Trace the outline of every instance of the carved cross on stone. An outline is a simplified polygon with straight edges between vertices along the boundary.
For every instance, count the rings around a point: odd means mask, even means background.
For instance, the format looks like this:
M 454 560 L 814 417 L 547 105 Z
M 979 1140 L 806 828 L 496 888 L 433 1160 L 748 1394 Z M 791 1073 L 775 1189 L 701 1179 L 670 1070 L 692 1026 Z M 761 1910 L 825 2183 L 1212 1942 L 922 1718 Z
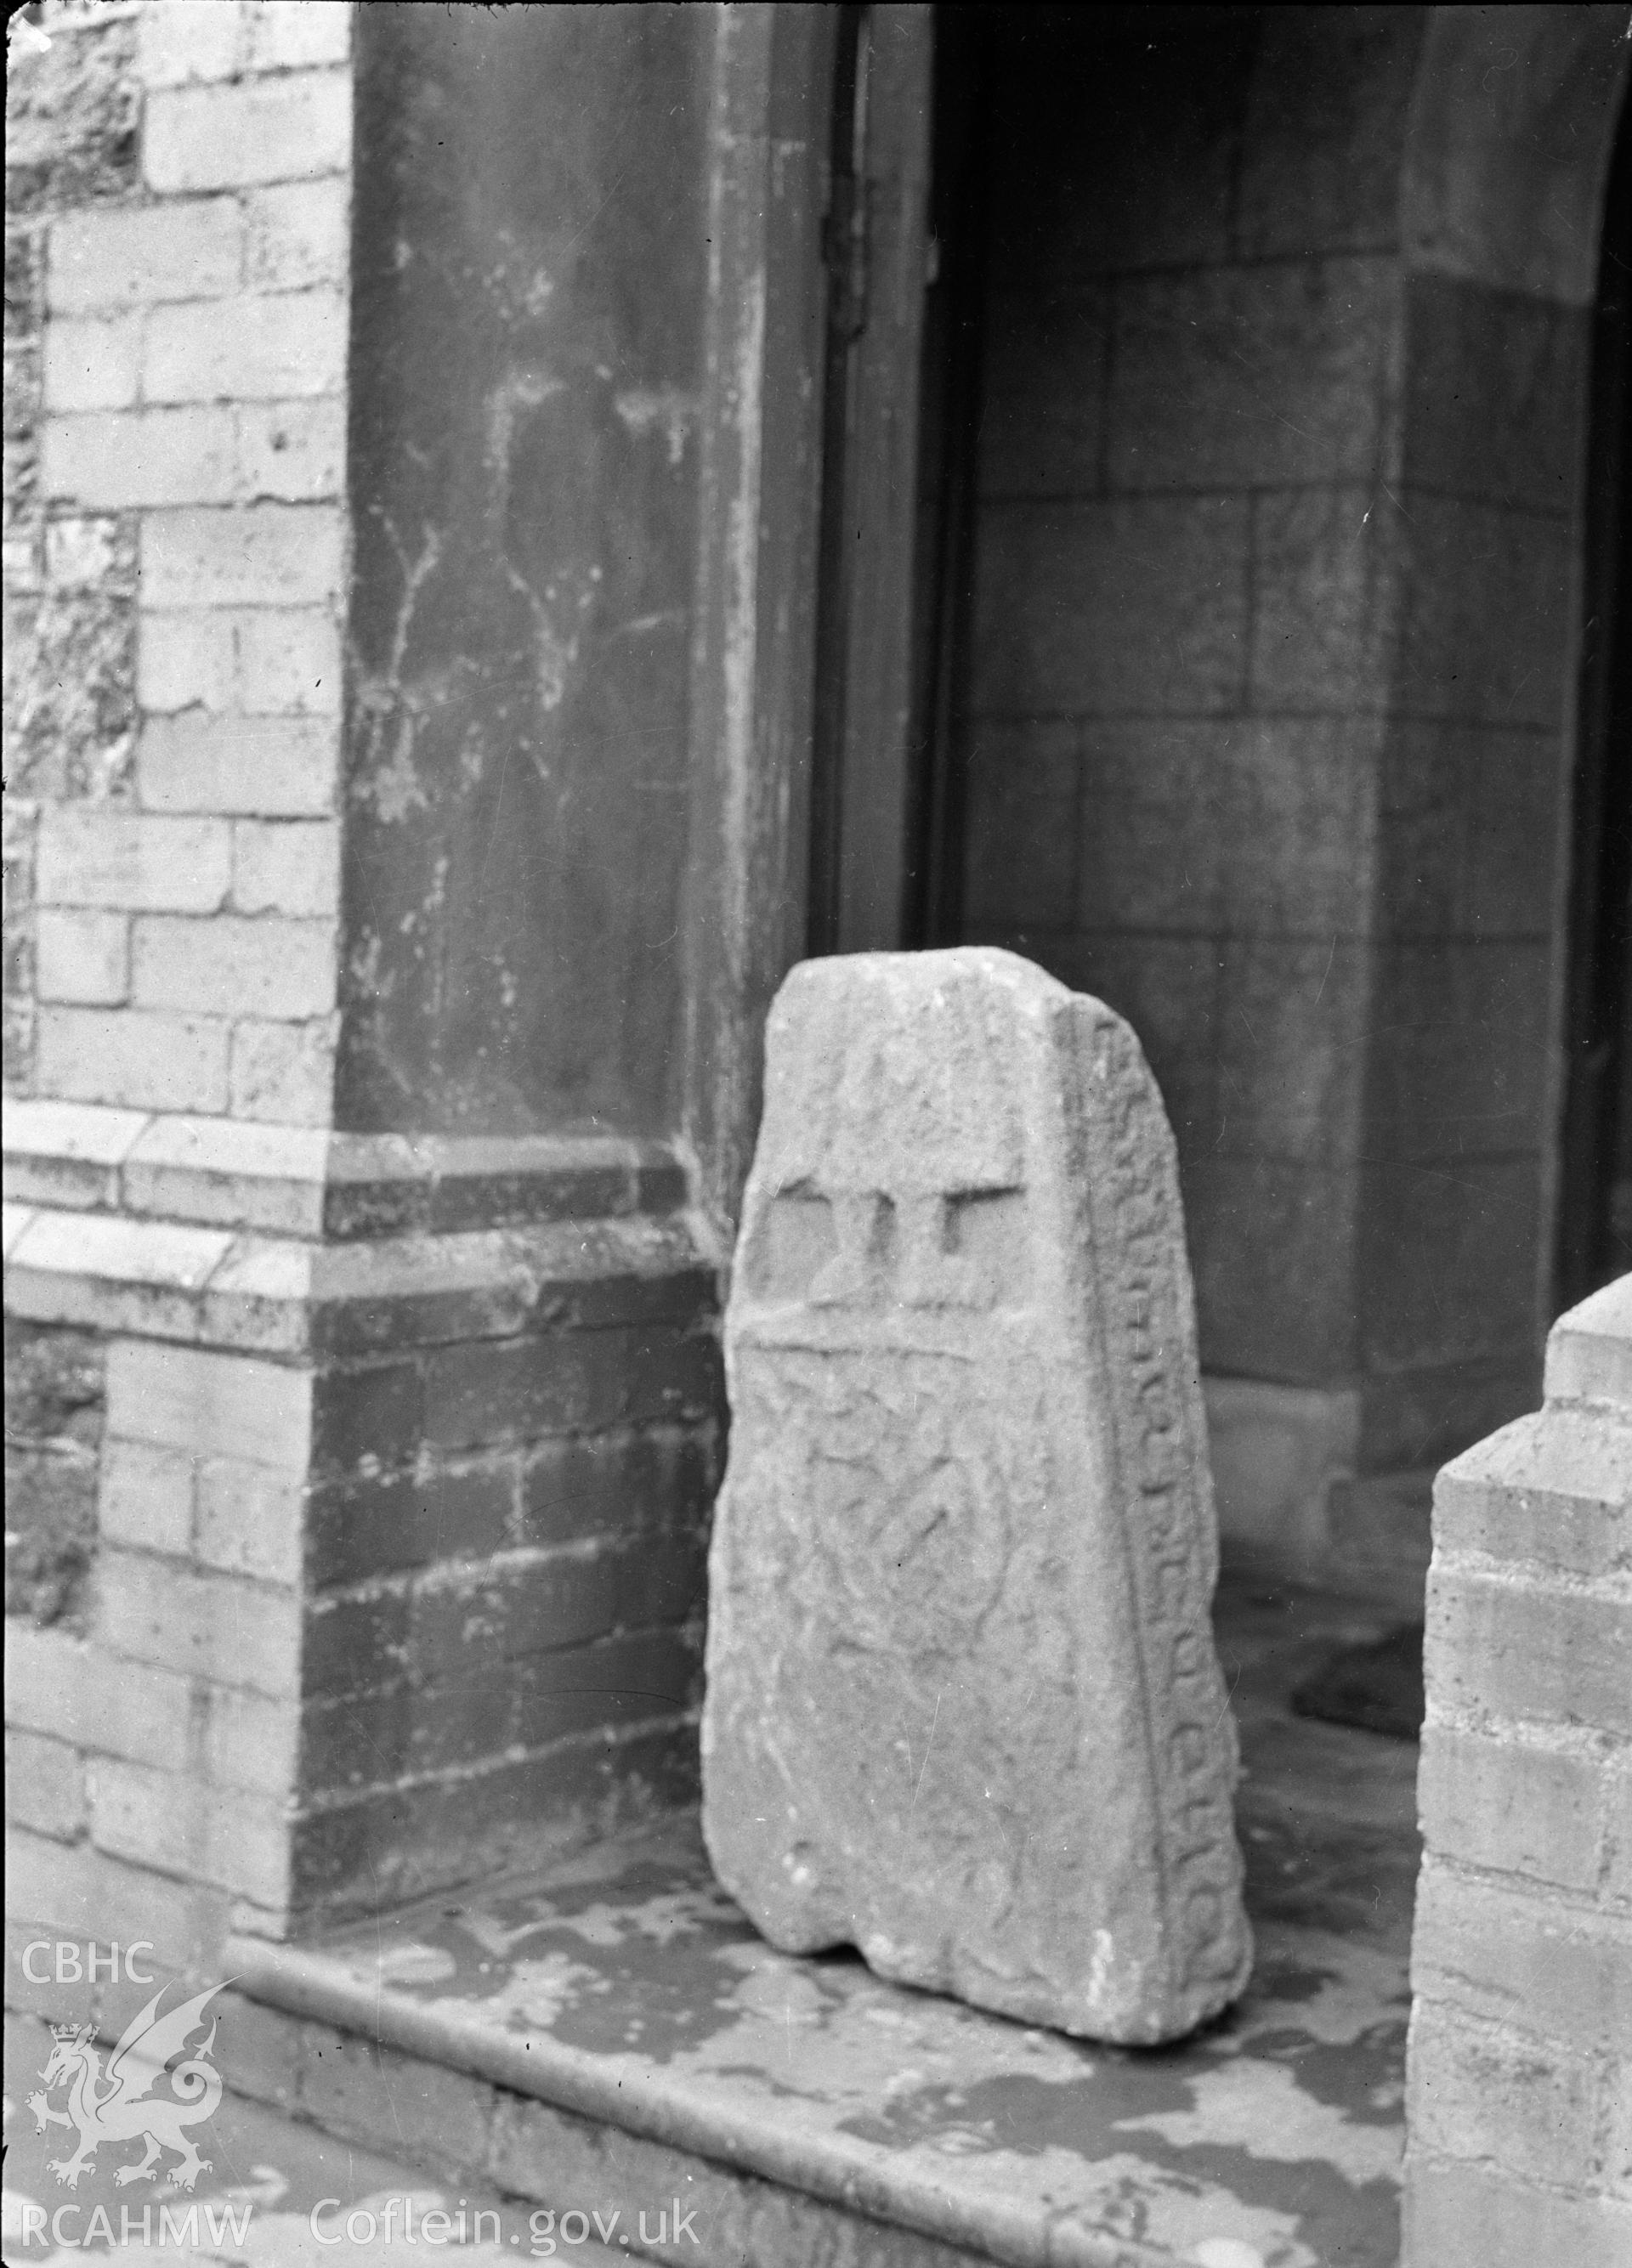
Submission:
M 1152 2042 L 1185 2033 L 1241 1991 L 1251 1961 L 1231 1808 L 1237 1748 L 1209 1625 L 1217 1549 L 1173 1149 L 1160 1100 L 1133 1034 L 1111 1012 L 1008 953 L 975 949 L 807 962 L 786 980 L 768 1023 L 765 1105 L 725 1326 L 733 1440 L 713 1535 L 705 1743 L 705 1831 L 720 1877 L 774 1944 L 798 1952 L 852 1941 L 879 1972 L 1089 2036 Z

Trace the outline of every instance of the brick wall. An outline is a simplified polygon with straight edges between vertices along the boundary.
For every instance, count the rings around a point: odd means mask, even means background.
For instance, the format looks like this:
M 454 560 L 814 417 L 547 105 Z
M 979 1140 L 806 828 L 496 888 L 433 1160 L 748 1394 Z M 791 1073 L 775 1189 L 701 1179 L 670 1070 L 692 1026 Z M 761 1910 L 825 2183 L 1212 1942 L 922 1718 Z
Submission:
M 298 1842 L 294 1895 L 303 1909 L 358 1907 L 447 1879 L 453 1852 L 462 1873 L 502 1866 L 545 1837 L 611 1820 L 635 1800 L 682 1801 L 696 1794 L 694 1712 L 699 1704 L 708 1519 L 720 1466 L 718 1347 L 709 1330 L 713 1281 L 701 1274 L 646 1287 L 645 1322 L 426 1350 L 416 1359 L 329 1375 L 318 1423 L 334 1446 L 316 1461 L 306 1542 L 307 1626 L 301 1782 L 312 1815 Z
M 713 1267 L 668 1145 L 524 1123 L 499 1139 L 471 1080 L 439 1058 L 388 1133 L 349 1134 L 335 1089 L 343 833 L 366 822 L 388 863 L 395 804 L 372 777 L 342 796 L 345 624 L 399 596 L 395 556 L 354 556 L 348 482 L 348 419 L 417 462 L 416 434 L 382 411 L 391 362 L 374 329 L 371 385 L 352 399 L 353 11 L 339 4 L 48 8 L 12 70 L 7 349 L 18 415 L 7 449 L 9 851 L 18 887 L 8 902 L 7 1340 L 13 1425 L 8 1910 L 24 1928 L 155 1940 L 171 1967 L 209 1962 L 227 1922 L 278 1934 L 355 1904 L 458 1879 L 694 1788 L 704 1541 L 722 1442 Z M 653 736 L 627 734 L 631 683 L 683 743 L 683 701 L 658 691 L 645 638 L 686 654 L 684 608 L 666 605 L 587 673 L 646 786 Z M 476 939 L 486 898 L 441 865 L 391 930 L 376 991 L 426 968 L 438 998 L 454 918 Z M 642 427 L 628 514 L 690 524 L 691 468 Z M 554 806 L 520 816 L 513 783 L 504 849 L 525 871 L 492 896 L 560 918 L 559 894 L 530 888 Z M 568 106 L 550 57 L 587 18 L 542 10 L 503 33 Z M 490 845 L 527 716 L 501 702 L 479 847 Z M 395 108 L 376 100 L 363 152 L 373 192 L 395 162 Z M 457 804 L 472 784 L 464 728 L 423 777 Z M 481 79 L 481 18 L 432 27 Z M 594 39 L 572 52 L 618 112 L 618 71 Z M 479 468 L 489 430 L 479 408 L 463 425 L 451 478 Z M 510 1095 L 510 1029 L 475 1050 Z M 527 632 L 525 684 L 552 690 Z M 661 1086 L 665 1051 L 652 1045 L 639 1068 Z M 617 969 L 587 931 L 572 951 Z
M 48 1105 L 15 1105 L 7 1142 L 13 1193 L 57 1201 L 12 1208 L 7 1289 L 14 1455 L 55 1524 L 21 1538 L 7 1710 L 24 1764 L 9 1808 L 20 1896 L 47 1889 L 55 1904 L 20 1910 L 27 1923 L 73 1918 L 116 1936 L 128 1868 L 146 1869 L 177 1909 L 276 1934 L 393 1896 L 453 1882 L 694 1792 L 707 1520 L 722 1449 L 714 1277 L 679 1209 L 686 1187 L 670 1161 L 603 1143 L 565 1172 L 449 1175 L 419 1220 L 426 1183 L 338 1138 L 303 1138 L 322 1167 L 334 1142 L 351 1172 L 344 1187 L 296 1179 L 285 1139 L 239 1130 L 234 1171 L 199 1123 L 120 1114 L 122 1163 L 85 1158 L 87 1112 L 70 1114 L 83 1154 L 65 1160 Z M 74 1593 L 93 1499 L 99 1544 L 90 1595 Z
M 18 1635 L 8 1705 L 13 1727 L 41 1771 L 15 1786 L 15 1826 L 238 1898 L 240 1924 L 270 1930 L 470 1874 L 617 1812 L 636 1797 L 674 1801 L 693 1791 L 707 1513 L 718 1475 L 716 1344 L 706 1328 L 713 1279 L 698 1272 L 566 1285 L 525 1335 L 439 1344 L 434 1316 L 396 1301 L 380 1343 L 315 1372 L 262 1357 L 139 1338 L 34 1329 L 23 1353 L 37 1390 L 22 1416 L 97 1373 L 58 1432 L 101 1418 L 100 1369 L 107 1370 L 96 1614 L 79 1631 Z M 30 1559 L 21 1572 L 36 1590 L 56 1572 Z M 70 1448 L 55 1439 L 33 1447 L 63 1462 Z M 59 1782 L 77 1800 L 29 1793 Z
M 8 798 L 18 887 L 7 961 L 12 1092 L 310 1124 L 327 1121 L 334 1042 L 337 787 L 350 140 L 350 11 L 341 5 L 240 5 L 47 10 L 47 44 L 13 51 L 8 168 L 8 401 L 16 373 L 18 431 L 7 472 Z
M 42 51 L 21 32 L 9 41 L 6 188 L 4 488 L 5 1078 L 8 1089 L 28 1092 L 34 1073 L 34 853 L 41 800 L 128 799 L 135 735 L 134 530 L 116 518 L 51 519 L 49 542 L 41 458 L 47 271 L 50 238 L 57 223 L 80 212 L 118 213 L 140 196 L 136 22 L 128 11 L 71 21 L 63 11 L 62 36 Z
M 5 553 L 6 1090 L 96 1106 L 67 1147 L 83 1174 L 124 1105 L 321 1123 L 331 1071 L 347 222 L 350 11 L 343 6 L 46 6 L 39 30 L 13 24 L 8 70 Z M 72 1733 L 92 1655 L 111 1688 L 134 1671 L 111 1630 L 130 1602 L 117 1563 L 140 1492 L 124 1445 L 107 1433 L 104 1384 L 120 1303 L 84 1290 L 71 1314 L 28 1314 L 7 1294 L 10 1495 L 7 1614 L 23 1616 L 12 1819 L 76 1849 L 122 1847 L 114 1783 Z M 144 1305 L 161 1329 L 166 1272 L 188 1265 L 185 1230 L 144 1263 Z M 171 1767 L 189 1753 L 178 1718 L 137 1710 Z M 107 1725 L 122 1721 L 110 1689 L 96 1705 Z M 54 1915 L 71 1919 L 77 1898 L 66 1882 Z M 118 1263 L 78 1252 L 92 1278 Z
M 1562 1318 L 1549 1339 L 1545 1409 L 1509 1426 L 1448 1466 L 1437 1482 L 1426 1658 L 1429 1708 L 1419 1788 L 1425 1852 L 1414 1933 L 1407 2260 L 1417 2268 L 1513 2268 L 1540 2257 L 1608 2268 L 1632 2247 L 1632 1276 Z

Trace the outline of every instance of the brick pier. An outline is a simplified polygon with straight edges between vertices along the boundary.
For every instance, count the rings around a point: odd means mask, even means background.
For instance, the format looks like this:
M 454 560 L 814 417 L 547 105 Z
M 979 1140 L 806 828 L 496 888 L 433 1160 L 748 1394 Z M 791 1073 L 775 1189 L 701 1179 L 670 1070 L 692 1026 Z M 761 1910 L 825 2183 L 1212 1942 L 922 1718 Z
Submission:
M 1547 2257 L 1578 2268 L 1612 2268 L 1632 2255 L 1632 1277 L 1624 1277 L 1560 1319 L 1548 1339 L 1545 1404 L 1448 1465 L 1437 1482 L 1425 1665 L 1429 1709 L 1418 1794 L 1426 1849 L 1414 1922 L 1407 2256 L 1412 2268 L 1503 2268 Z

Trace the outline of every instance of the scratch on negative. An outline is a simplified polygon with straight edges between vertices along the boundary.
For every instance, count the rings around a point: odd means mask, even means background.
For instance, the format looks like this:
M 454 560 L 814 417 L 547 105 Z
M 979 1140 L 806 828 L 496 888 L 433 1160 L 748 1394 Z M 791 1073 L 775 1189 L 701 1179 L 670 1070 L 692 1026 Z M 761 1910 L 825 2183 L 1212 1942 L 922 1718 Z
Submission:
M 1316 997 L 1315 1005 L 1318 1005 L 1334 959 L 1338 934 L 1334 932 L 1328 958 Z
M 909 1819 L 913 1814 L 927 1767 L 940 1706 L 944 1695 L 944 1687 L 938 1693 L 926 1747 L 926 1753 L 914 1792 L 912 1802 L 909 1808 Z

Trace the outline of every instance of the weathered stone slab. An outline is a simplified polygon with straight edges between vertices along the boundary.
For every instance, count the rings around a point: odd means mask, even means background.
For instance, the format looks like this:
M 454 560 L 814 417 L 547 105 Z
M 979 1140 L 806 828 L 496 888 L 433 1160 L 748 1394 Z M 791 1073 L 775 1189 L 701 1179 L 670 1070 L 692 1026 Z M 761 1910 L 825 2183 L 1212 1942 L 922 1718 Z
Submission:
M 775 1946 L 800 1953 L 853 1942 L 879 1974 L 1089 2037 L 1151 2043 L 1184 2035 L 1243 1990 L 1252 1961 L 1232 1812 L 1237 1742 L 1211 1636 L 1216 1538 L 1173 1143 L 1134 1034 L 1111 1011 L 1003 951 L 971 949 L 813 961 L 788 976 L 767 1027 L 766 1101 L 725 1327 L 732 1445 L 713 1540 L 704 1756 L 705 1835 L 720 1878 Z

